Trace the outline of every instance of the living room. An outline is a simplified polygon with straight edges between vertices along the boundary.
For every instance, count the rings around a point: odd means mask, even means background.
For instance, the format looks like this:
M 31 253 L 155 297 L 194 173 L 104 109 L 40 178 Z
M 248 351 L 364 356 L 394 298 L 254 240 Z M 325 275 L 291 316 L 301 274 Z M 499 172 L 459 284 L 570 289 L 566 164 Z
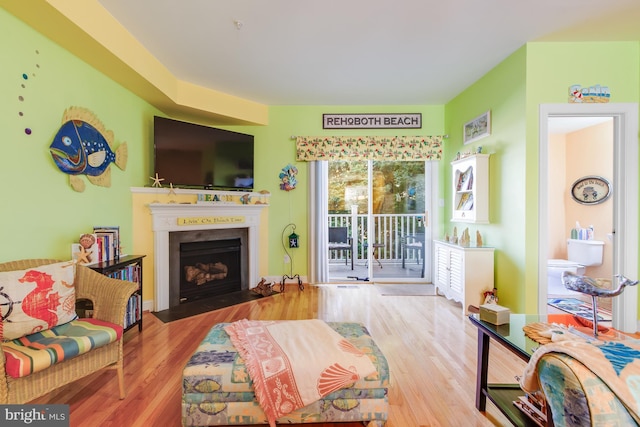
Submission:
M 79 29 L 56 35 L 50 26 L 67 24 L 70 18 L 47 2 L 36 2 L 50 22 L 3 0 L 0 12 L 0 24 L 11 37 L 3 37 L 2 93 L 8 94 L 0 121 L 9 145 L 2 161 L 5 201 L 2 213 L 2 245 L 0 259 L 45 258 L 70 259 L 71 244 L 95 225 L 119 225 L 124 253 L 152 255 L 152 242 L 138 234 L 146 199 L 141 201 L 131 188 L 151 187 L 153 171 L 152 121 L 155 114 L 223 127 L 256 136 L 255 186 L 270 193 L 265 241 L 261 242 L 259 275 L 278 277 L 289 270 L 282 260 L 281 230 L 289 223 L 296 223 L 303 243 L 309 230 L 309 164 L 297 161 L 293 135 L 359 135 L 361 130 L 322 130 L 321 114 L 377 112 L 394 113 L 421 112 L 423 128 L 401 131 L 406 135 L 447 135 L 439 170 L 443 205 L 437 207 L 439 222 L 434 225 L 439 238 L 451 232 L 450 189 L 446 186 L 455 154 L 477 147 L 463 145 L 462 125 L 483 112 L 491 109 L 492 133 L 482 141 L 483 151 L 491 153 L 491 224 L 472 226 L 472 233 L 479 231 L 486 243 L 496 248 L 495 281 L 501 304 L 517 313 L 538 311 L 539 252 L 538 231 L 539 202 L 538 187 L 539 104 L 566 104 L 571 84 L 605 84 L 612 90 L 611 103 L 640 103 L 640 36 L 632 41 L 532 41 L 520 47 L 498 65 L 446 103 L 435 105 L 404 105 L 268 106 L 176 81 L 162 66 L 153 74 L 147 70 L 159 65 L 142 56 L 142 65 L 120 54 L 129 40 L 111 40 L 111 47 L 102 47 Z M 94 112 L 115 135 L 116 145 L 127 141 L 129 159 L 125 171 L 112 166 L 110 188 L 87 184 L 84 193 L 73 191 L 66 175 L 57 170 L 47 149 L 60 124 L 64 110 L 71 106 L 81 106 Z M 280 191 L 278 173 L 288 163 L 297 165 L 299 184 L 295 191 Z M 307 277 L 310 270 L 310 249 L 305 242 L 296 251 L 297 272 Z M 145 305 L 152 308 L 155 292 L 152 279 L 144 282 Z M 180 104 L 167 101 L 166 85 L 179 92 Z M 384 136 L 396 135 L 398 130 L 376 130 L 369 133 Z M 168 201 L 167 183 L 159 196 Z M 110 26 L 106 17 L 100 17 L 101 25 Z M 153 271 L 145 271 L 145 277 L 153 278 Z M 89 12 L 97 5 L 89 1 Z

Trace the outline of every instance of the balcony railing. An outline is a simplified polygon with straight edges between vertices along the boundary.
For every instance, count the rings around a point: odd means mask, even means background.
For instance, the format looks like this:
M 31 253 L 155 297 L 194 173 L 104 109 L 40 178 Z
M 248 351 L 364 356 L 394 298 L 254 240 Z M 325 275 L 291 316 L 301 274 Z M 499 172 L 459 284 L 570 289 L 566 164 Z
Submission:
M 355 262 L 368 260 L 368 251 L 376 249 L 376 258 L 383 263 L 400 263 L 402 259 L 403 239 L 418 233 L 424 233 L 424 214 L 373 214 L 372 218 L 374 222 L 372 236 L 367 236 L 368 215 L 364 214 L 353 215 L 349 214 L 329 214 L 329 227 L 348 227 L 350 236 L 354 239 Z M 344 262 L 347 254 L 340 251 L 332 251 L 329 255 L 329 262 L 339 261 Z M 405 260 L 415 260 L 419 254 L 415 251 L 408 251 Z

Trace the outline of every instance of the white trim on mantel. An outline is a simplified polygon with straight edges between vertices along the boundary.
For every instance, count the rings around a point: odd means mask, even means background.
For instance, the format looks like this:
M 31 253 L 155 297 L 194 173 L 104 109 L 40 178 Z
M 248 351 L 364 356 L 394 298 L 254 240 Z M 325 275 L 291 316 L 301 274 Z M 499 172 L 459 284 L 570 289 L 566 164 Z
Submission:
M 240 196 L 246 194 L 248 194 L 253 197 L 263 197 L 268 198 L 270 195 L 269 191 L 265 193 L 263 192 L 236 190 L 203 189 L 171 187 L 130 187 L 131 193 L 148 194 L 168 194 L 171 192 L 178 194 L 196 195 L 199 194 L 214 194 L 230 196 Z
M 248 262 L 249 284 L 258 284 L 260 218 L 262 209 L 268 206 L 267 204 L 216 204 L 150 203 L 149 207 L 152 215 L 152 227 L 154 235 L 155 307 L 155 311 L 169 309 L 169 232 L 200 230 L 242 228 L 248 228 Z M 206 219 L 197 225 L 179 225 L 178 218 L 193 218 Z M 206 221 L 208 217 L 227 218 L 234 218 L 229 222 Z

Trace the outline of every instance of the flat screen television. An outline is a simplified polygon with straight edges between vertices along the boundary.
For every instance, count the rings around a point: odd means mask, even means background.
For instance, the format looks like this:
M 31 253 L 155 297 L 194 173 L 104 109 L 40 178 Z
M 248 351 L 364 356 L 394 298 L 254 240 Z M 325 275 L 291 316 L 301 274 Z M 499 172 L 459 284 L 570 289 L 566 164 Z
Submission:
M 163 184 L 172 184 L 176 187 L 252 191 L 254 186 L 254 136 L 246 134 L 155 116 L 154 121 L 154 156 L 155 172 L 159 177 L 164 179 Z

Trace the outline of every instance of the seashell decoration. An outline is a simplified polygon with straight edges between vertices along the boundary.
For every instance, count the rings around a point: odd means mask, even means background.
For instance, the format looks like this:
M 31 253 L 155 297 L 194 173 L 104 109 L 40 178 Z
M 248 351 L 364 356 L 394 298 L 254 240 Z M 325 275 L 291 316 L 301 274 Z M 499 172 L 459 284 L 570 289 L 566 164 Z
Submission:
M 462 234 L 459 241 L 459 244 L 464 247 L 468 247 L 470 244 L 470 238 L 469 229 L 467 228 L 466 227 Z
M 364 356 L 364 353 L 353 344 L 349 341 L 345 339 L 342 339 L 338 344 L 338 348 L 347 353 L 349 353 L 353 354 L 357 356 Z
M 359 375 L 355 372 L 349 369 L 343 367 L 336 363 L 332 365 L 321 373 L 320 377 L 317 382 L 317 388 L 318 392 L 322 397 L 332 392 L 350 385 L 359 379 Z
M 279 358 L 271 358 L 267 360 L 262 363 L 262 369 L 266 376 L 270 376 L 275 374 L 285 369 L 285 364 L 282 358 L 278 357 Z

